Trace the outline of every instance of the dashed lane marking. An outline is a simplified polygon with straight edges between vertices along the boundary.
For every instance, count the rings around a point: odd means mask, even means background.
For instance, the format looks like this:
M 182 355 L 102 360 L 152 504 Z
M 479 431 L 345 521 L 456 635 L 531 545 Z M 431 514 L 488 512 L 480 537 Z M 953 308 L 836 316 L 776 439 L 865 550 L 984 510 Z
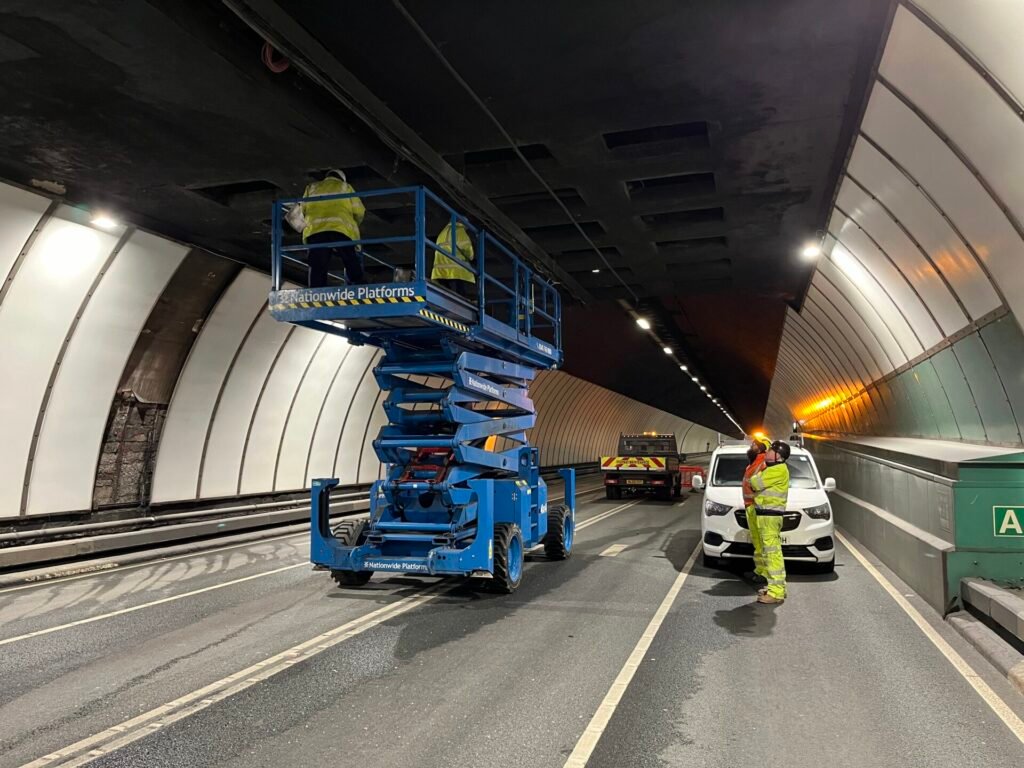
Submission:
M 615 544 L 606 548 L 606 549 L 599 553 L 599 556 L 604 557 L 614 557 L 616 556 L 628 548 L 628 544 Z
M 602 735 L 623 697 L 676 598 L 681 590 L 702 546 L 699 542 L 692 552 L 647 626 L 603 700 L 578 741 L 572 753 L 564 764 L 564 768 L 585 768 Z
M 887 578 L 839 531 L 835 531 L 835 535 L 910 618 L 933 644 L 1020 741 L 1024 744 L 1024 722 L 1006 703 L 973 669 L 962 657 Z

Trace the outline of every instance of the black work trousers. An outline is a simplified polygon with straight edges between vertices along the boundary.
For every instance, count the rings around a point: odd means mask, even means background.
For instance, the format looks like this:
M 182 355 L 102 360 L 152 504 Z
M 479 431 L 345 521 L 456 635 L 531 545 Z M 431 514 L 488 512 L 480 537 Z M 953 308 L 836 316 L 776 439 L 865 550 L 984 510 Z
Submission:
M 331 257 L 339 257 L 344 265 L 346 281 L 351 285 L 361 284 L 365 283 L 361 254 L 356 251 L 354 246 L 334 246 L 336 247 L 310 249 L 308 253 L 309 272 L 308 287 L 324 287 L 328 285 L 328 275 Z M 325 231 L 310 235 L 305 242 L 309 244 L 325 243 L 346 241 L 351 242 L 351 238 L 339 232 L 331 231 Z

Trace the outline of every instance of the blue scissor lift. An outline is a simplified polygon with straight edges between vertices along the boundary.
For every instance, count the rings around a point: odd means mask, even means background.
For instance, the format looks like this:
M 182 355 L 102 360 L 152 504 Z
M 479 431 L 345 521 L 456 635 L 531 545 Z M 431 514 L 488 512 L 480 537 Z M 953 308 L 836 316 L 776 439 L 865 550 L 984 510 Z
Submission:
M 539 369 L 557 368 L 562 360 L 560 298 L 556 289 L 489 233 L 474 226 L 425 187 L 407 187 L 314 198 L 318 201 L 356 197 L 387 221 L 408 217 L 413 233 L 317 245 L 285 244 L 282 223 L 287 207 L 305 200 L 278 200 L 273 209 L 273 287 L 268 304 L 275 319 L 346 337 L 350 343 L 378 346 L 384 353 L 373 374 L 387 396 L 384 406 L 389 422 L 381 429 L 373 446 L 387 474 L 371 488 L 369 520 L 346 520 L 330 528 L 330 493 L 339 480 L 327 478 L 312 480 L 311 559 L 344 586 L 364 585 L 375 571 L 474 577 L 501 592 L 511 592 L 520 584 L 526 551 L 542 543 L 549 559 L 566 559 L 572 551 L 575 526 L 575 475 L 572 469 L 560 470 L 565 486 L 565 503 L 549 506 L 537 449 L 529 445 L 526 435 L 537 417 L 527 388 Z M 286 265 L 304 265 L 299 252 L 333 245 L 361 246 L 363 258 L 387 269 L 391 282 L 294 289 L 281 288 Z M 455 258 L 455 223 L 462 223 L 474 244 L 475 260 L 464 265 L 476 275 L 475 296 L 467 299 L 425 278 L 435 250 Z M 429 223 L 452 226 L 451 247 L 440 246 L 427 235 Z M 403 271 L 409 281 L 394 282 Z

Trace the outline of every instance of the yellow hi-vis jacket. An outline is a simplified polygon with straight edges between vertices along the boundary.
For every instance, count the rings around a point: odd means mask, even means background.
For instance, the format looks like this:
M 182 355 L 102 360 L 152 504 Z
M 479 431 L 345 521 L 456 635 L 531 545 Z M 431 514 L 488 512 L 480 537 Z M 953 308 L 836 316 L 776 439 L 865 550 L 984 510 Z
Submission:
M 464 266 L 459 261 L 470 262 L 474 261 L 474 251 L 471 239 L 463 224 L 459 221 L 456 225 L 456 246 L 454 259 L 439 251 L 435 250 L 431 276 L 431 280 L 444 279 L 462 280 L 471 283 L 475 283 L 475 274 Z M 451 225 L 447 224 L 435 241 L 438 246 L 451 250 Z
M 780 515 L 786 510 L 790 480 L 789 470 L 785 463 L 779 463 L 767 467 L 751 476 L 749 482 L 754 494 L 754 505 L 758 511 L 774 512 Z
M 351 198 L 335 199 L 318 202 L 306 202 L 302 204 L 302 211 L 306 224 L 303 233 L 303 243 L 312 235 L 322 232 L 339 232 L 353 240 L 360 240 L 359 226 L 365 215 L 365 208 L 361 198 Z M 303 196 L 305 198 L 339 194 L 354 193 L 354 188 L 347 182 L 332 176 L 306 186 Z

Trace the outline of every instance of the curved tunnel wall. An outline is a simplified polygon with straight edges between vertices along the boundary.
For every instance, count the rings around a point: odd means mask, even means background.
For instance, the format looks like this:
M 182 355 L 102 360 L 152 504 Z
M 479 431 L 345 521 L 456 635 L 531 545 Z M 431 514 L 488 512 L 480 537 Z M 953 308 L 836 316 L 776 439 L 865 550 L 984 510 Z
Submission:
M 86 511 L 95 508 L 99 466 L 122 382 L 136 380 L 126 368 L 140 340 L 150 334 L 155 309 L 174 315 L 176 298 L 166 291 L 193 252 L 187 247 L 136 229 L 106 232 L 91 226 L 84 212 L 12 186 L 0 185 L 0 425 L 0 519 Z M 350 345 L 343 339 L 275 322 L 265 310 L 270 278 L 253 270 L 239 269 L 199 323 L 191 327 L 191 347 L 183 365 L 169 374 L 175 382 L 158 437 L 150 497 L 138 500 L 157 504 L 302 490 L 313 476 L 337 476 L 345 484 L 370 482 L 381 472 L 371 444 L 384 418 L 380 393 L 371 371 L 379 351 Z M 619 431 L 675 431 L 685 452 L 699 452 L 717 441 L 717 433 L 560 372 L 543 372 L 531 388 L 540 416 L 531 436 L 546 466 L 589 462 L 615 449 Z M 181 310 L 176 320 L 191 325 L 193 320 Z
M 822 256 L 800 311 L 788 312 L 765 418 L 766 427 L 781 432 L 797 419 L 811 432 L 936 438 L 1019 446 L 1024 431 L 1024 61 L 1019 32 L 1024 28 L 1024 6 L 995 0 L 978 0 L 967 13 L 959 0 L 918 0 L 898 3 L 862 121 L 839 185 Z

